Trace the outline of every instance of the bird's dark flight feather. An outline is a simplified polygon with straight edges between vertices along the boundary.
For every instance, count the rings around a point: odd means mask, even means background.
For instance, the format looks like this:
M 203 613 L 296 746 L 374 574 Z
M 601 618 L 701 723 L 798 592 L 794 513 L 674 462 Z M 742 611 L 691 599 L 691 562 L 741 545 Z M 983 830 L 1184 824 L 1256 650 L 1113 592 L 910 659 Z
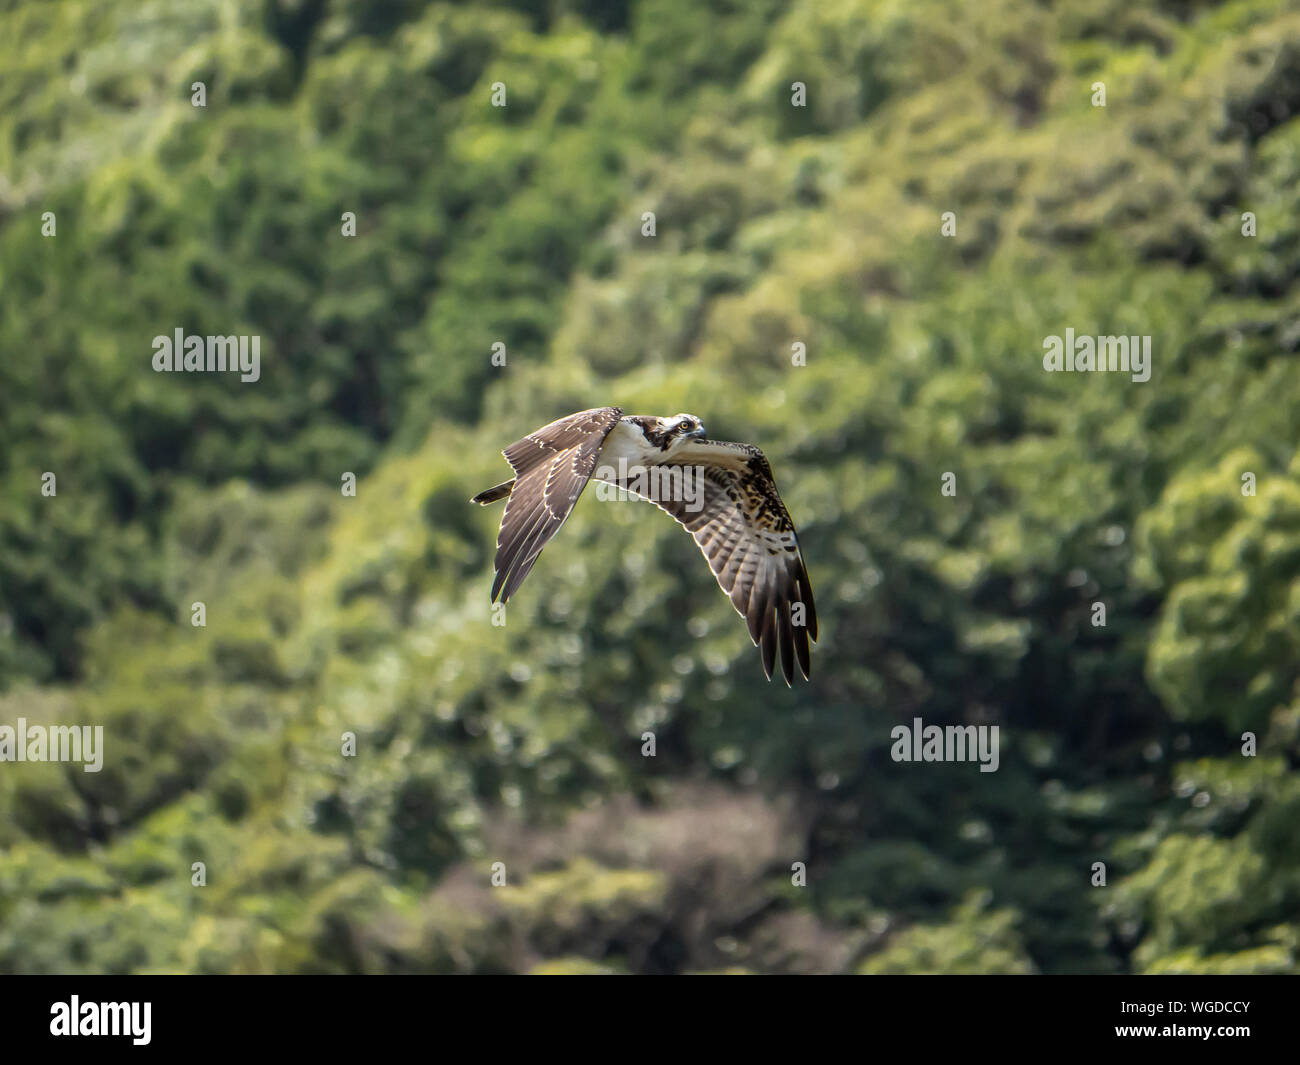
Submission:
M 559 531 L 590 477 L 605 439 L 623 414 L 620 408 L 610 407 L 586 410 L 551 423 L 507 447 L 503 453 L 516 473 L 498 535 L 492 601 L 506 602 L 524 580 L 547 542 Z M 504 485 L 481 494 L 492 497 Z
M 684 478 L 695 463 L 704 468 L 703 506 L 692 512 L 682 499 L 649 499 L 690 531 L 721 587 L 746 622 L 752 641 L 760 647 L 764 670 L 770 680 L 779 648 L 783 675 L 791 685 L 796 665 L 806 679 L 810 678 L 810 641 L 818 639 L 817 618 L 811 585 L 797 542 L 794 526 L 778 493 L 767 460 L 758 448 L 738 443 L 701 440 L 679 455 Z

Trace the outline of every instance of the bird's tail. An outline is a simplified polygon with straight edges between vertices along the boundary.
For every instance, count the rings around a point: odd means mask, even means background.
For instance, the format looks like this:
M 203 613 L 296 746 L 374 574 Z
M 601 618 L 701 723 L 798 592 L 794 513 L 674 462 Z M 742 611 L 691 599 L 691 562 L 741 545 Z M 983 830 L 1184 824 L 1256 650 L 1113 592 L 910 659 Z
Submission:
M 473 497 L 471 501 L 485 506 L 509 495 L 515 484 L 514 478 L 486 490 Z

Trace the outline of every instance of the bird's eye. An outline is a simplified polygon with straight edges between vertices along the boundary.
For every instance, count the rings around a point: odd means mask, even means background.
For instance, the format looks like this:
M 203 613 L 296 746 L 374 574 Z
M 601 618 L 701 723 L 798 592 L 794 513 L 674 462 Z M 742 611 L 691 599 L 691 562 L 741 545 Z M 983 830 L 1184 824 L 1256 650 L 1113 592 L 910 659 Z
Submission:
M 695 428 L 695 423 L 690 419 L 683 419 L 679 424 L 680 430 L 684 432 L 692 432 Z

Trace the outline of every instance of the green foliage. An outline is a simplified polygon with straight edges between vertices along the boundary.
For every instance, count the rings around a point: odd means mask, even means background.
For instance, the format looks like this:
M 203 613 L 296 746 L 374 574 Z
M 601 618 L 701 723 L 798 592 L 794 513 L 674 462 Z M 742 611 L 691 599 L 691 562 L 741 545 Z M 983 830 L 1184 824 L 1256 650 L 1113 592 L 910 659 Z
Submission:
M 919 926 L 908 929 L 892 939 L 886 948 L 872 955 L 859 969 L 862 974 L 873 975 L 926 973 L 933 974 L 1026 974 L 1034 971 L 1015 932 L 1015 915 L 1008 911 L 987 912 L 987 903 L 974 896 L 957 907 L 951 921 L 939 926 Z
M 0 19 L 0 374 L 0 721 L 104 725 L 105 765 L 0 764 L 0 972 L 1295 972 L 1300 925 L 1300 672 L 1300 497 L 1297 254 L 1300 250 L 1300 13 L 1265 0 L 1209 5 L 1138 3 L 627 2 L 125 4 L 6 4 Z M 715 437 L 761 444 L 800 532 L 823 622 L 810 686 L 766 684 L 746 633 L 686 537 L 656 510 L 584 499 L 497 626 L 486 602 L 497 515 L 465 500 L 507 474 L 498 449 L 561 413 L 611 402 L 640 413 L 697 412 Z M 152 337 L 174 331 L 262 337 L 262 379 L 153 373 Z M 889 729 L 912 721 L 1000 725 L 1001 768 L 893 762 Z M 1152 378 L 1042 372 L 1042 339 L 1065 332 L 1152 336 Z

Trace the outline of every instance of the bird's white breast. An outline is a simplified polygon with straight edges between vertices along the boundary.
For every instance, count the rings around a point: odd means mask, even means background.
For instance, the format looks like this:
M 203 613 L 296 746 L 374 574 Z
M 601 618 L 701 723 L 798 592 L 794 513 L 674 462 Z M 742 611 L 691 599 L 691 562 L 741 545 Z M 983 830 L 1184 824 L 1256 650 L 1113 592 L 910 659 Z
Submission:
M 634 471 L 636 467 L 647 467 L 662 462 L 665 453 L 648 443 L 639 426 L 623 419 L 608 434 L 600 451 L 593 475 L 594 479 L 617 483 L 620 463 L 625 471 Z

